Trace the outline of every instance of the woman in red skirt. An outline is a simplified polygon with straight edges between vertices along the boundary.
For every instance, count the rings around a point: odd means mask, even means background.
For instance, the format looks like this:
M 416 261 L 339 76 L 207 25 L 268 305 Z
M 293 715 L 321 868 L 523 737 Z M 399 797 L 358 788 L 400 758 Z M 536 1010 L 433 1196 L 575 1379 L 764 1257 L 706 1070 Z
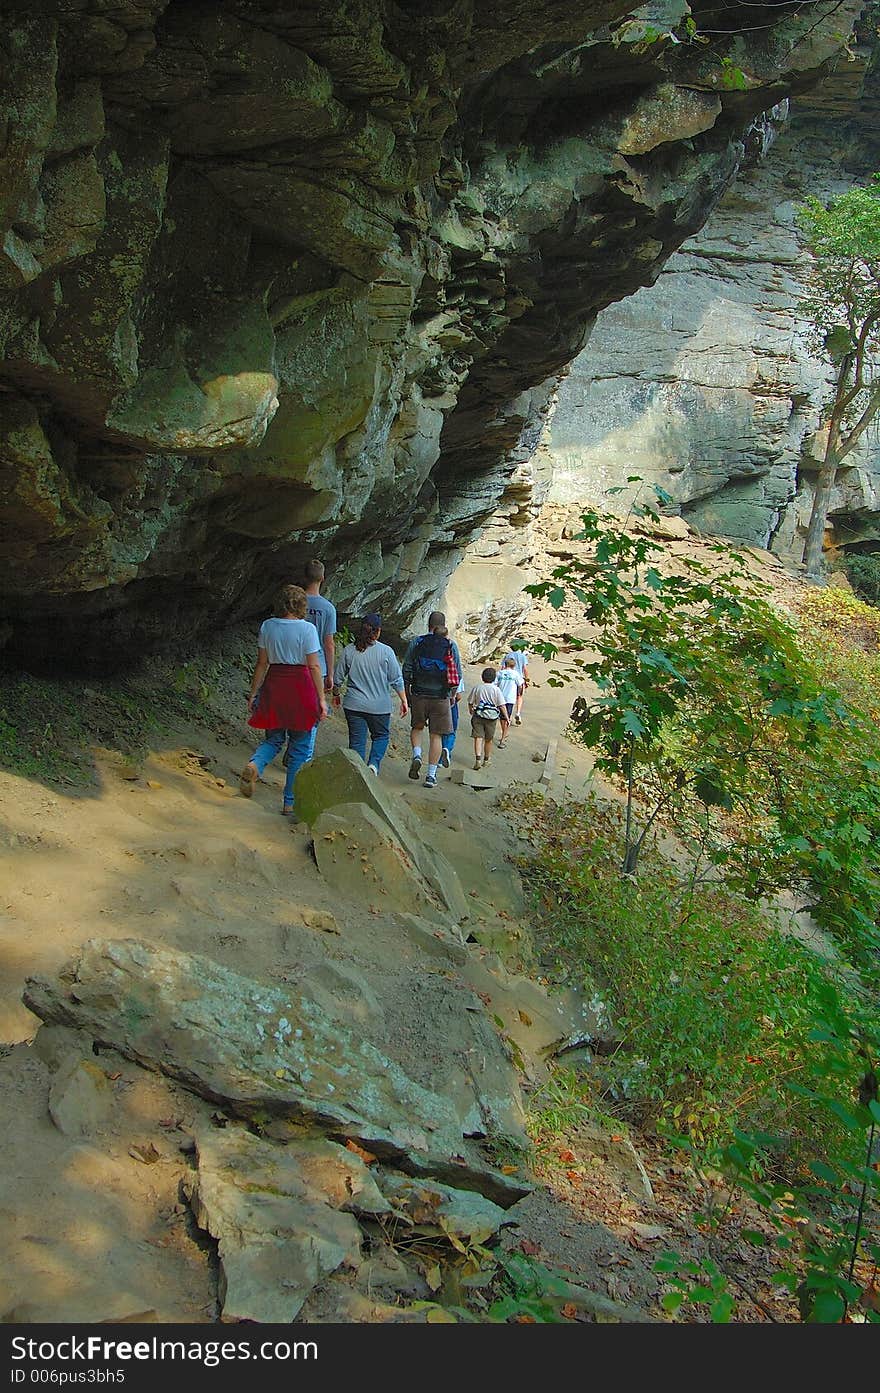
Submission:
M 251 798 L 257 779 L 288 740 L 289 752 L 282 810 L 286 816 L 294 812 L 294 781 L 298 771 L 312 756 L 314 727 L 327 715 L 323 677 L 319 655 L 321 646 L 316 627 L 304 618 L 308 605 L 306 592 L 297 585 L 287 585 L 282 589 L 277 602 L 277 617 L 265 620 L 259 632 L 257 660 L 247 704 L 249 726 L 266 731 L 266 738 L 257 748 L 240 776 L 240 792 Z

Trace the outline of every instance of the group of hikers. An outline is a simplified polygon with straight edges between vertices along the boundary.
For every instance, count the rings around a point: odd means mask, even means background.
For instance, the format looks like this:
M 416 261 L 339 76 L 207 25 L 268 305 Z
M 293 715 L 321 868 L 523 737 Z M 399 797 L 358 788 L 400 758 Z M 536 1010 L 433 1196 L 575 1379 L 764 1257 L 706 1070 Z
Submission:
M 410 714 L 412 751 L 408 777 L 418 782 L 424 765 L 423 740 L 427 728 L 428 742 L 424 787 L 435 788 L 439 769 L 449 769 L 459 723 L 459 706 L 466 688 L 459 647 L 449 636 L 443 612 L 430 613 L 426 633 L 410 641 L 401 664 L 391 646 L 381 641 L 382 618 L 375 612 L 364 615 L 354 640 L 336 654 L 337 611 L 320 592 L 325 578 L 324 564 L 314 559 L 304 567 L 303 585 L 287 584 L 279 591 L 275 616 L 264 621 L 258 635 L 258 654 L 247 701 L 248 725 L 265 733 L 240 776 L 240 792 L 249 799 L 266 766 L 283 751 L 286 774 L 282 798 L 282 814 L 294 815 L 294 784 L 299 769 L 313 758 L 319 722 L 341 704 L 348 728 L 349 744 L 377 778 L 391 739 L 392 692 L 397 695 L 401 719 Z M 515 640 L 500 669 L 488 665 L 467 695 L 476 771 L 489 764 L 498 727 L 502 730 L 498 748 L 504 748 L 513 724 L 521 724 L 524 695 L 530 681 L 525 640 Z

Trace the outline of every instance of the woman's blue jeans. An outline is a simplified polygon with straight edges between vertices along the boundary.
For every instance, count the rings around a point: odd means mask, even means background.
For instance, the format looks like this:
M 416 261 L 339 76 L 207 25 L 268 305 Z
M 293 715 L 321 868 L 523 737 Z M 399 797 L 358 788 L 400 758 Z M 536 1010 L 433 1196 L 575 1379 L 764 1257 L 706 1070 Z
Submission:
M 454 748 L 459 720 L 459 702 L 451 702 L 451 716 L 453 729 L 451 733 L 443 735 L 441 740 L 442 748 L 446 749 L 450 754 Z
M 355 751 L 360 757 L 378 770 L 390 743 L 390 713 L 379 714 L 354 711 L 344 708 L 349 734 L 349 748 Z M 371 739 L 369 759 L 367 759 L 366 749 L 368 733 Z
M 294 780 L 300 768 L 313 757 L 316 727 L 308 731 L 293 731 L 282 729 L 268 731 L 263 741 L 256 749 L 250 759 L 261 775 L 266 767 L 280 752 L 286 741 L 288 742 L 288 761 L 283 796 L 283 803 L 286 808 L 292 807 L 294 802 Z

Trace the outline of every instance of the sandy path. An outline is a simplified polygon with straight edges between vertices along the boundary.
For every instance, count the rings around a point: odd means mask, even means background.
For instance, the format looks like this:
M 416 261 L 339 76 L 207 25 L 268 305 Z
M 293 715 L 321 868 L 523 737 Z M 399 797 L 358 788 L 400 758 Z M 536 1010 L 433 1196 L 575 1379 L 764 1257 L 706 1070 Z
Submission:
M 153 1311 L 159 1320 L 211 1320 L 215 1313 L 216 1276 L 210 1251 L 194 1230 L 179 1192 L 189 1164 L 179 1147 L 185 1133 L 210 1111 L 209 1105 L 113 1055 L 97 1061 L 111 1078 L 112 1110 L 105 1128 L 85 1142 L 59 1133 L 47 1114 L 50 1070 L 29 1044 L 38 1023 L 19 999 L 26 976 L 53 974 L 90 937 L 134 937 L 206 954 L 229 967 L 265 981 L 303 975 L 338 995 L 350 986 L 353 1005 L 363 1003 L 362 971 L 383 972 L 401 951 L 393 925 L 339 900 L 317 871 L 305 836 L 279 815 L 281 764 L 269 768 L 252 801 L 240 798 L 236 775 L 249 754 L 245 728 L 237 748 L 196 727 L 150 755 L 136 780 L 128 764 L 108 751 L 96 753 L 97 788 L 61 792 L 25 778 L 0 773 L 0 835 L 5 851 L 0 900 L 0 1113 L 14 1122 L 0 1136 L 0 1221 L 5 1259 L 0 1278 L 0 1314 L 9 1319 L 119 1319 Z M 439 845 L 475 890 L 475 912 L 481 921 L 515 913 L 520 904 L 505 854 L 517 845 L 504 817 L 494 809 L 495 791 L 475 792 L 442 775 L 434 792 L 408 779 L 408 726 L 396 718 L 382 780 L 428 820 Z M 564 725 L 571 695 L 546 686 L 542 663 L 535 661 L 523 726 L 514 729 L 509 747 L 493 756 L 498 787 L 536 780 L 542 767 L 531 760 Z M 302 905 L 332 911 L 344 926 L 343 936 L 304 931 L 296 916 Z M 319 732 L 318 754 L 347 741 L 344 718 L 337 712 Z M 465 715 L 452 764 L 471 767 L 474 752 Z M 150 1141 L 161 1155 L 150 1165 L 130 1155 L 130 1148 Z M 400 999 L 399 1030 L 417 1030 Z M 428 1051 L 431 1041 L 413 1037 L 412 1049 Z M 418 954 L 409 946 L 404 954 L 418 966 Z M 480 668 L 471 668 L 465 678 L 478 681 Z M 557 786 L 568 773 L 562 756 Z

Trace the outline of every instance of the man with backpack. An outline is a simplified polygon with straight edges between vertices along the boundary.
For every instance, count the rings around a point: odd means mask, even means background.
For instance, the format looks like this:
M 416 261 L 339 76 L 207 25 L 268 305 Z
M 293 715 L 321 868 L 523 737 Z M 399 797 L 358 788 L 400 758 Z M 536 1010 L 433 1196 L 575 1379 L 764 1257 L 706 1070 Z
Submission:
M 418 781 L 422 765 L 422 733 L 427 725 L 430 736 L 428 766 L 424 787 L 435 788 L 437 769 L 441 759 L 442 737 L 453 731 L 450 697 L 458 689 L 461 677 L 454 646 L 445 634 L 445 615 L 435 610 L 428 618 L 428 633 L 411 641 L 404 657 L 402 665 L 406 694 L 411 710 L 411 731 L 412 759 L 408 777 Z

